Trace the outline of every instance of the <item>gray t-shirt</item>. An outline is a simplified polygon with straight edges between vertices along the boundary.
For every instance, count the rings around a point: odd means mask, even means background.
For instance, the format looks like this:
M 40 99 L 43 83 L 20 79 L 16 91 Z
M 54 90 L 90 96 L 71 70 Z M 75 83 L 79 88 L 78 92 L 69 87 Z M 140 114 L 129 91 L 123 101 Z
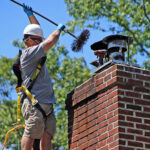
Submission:
M 29 81 L 36 69 L 36 68 L 40 62 L 41 58 L 44 56 L 45 56 L 43 45 L 43 43 L 39 43 L 41 44 L 32 47 L 26 48 L 28 49 L 23 50 L 20 60 L 21 71 L 22 75 L 23 83 L 27 88 L 29 85 Z M 46 64 L 44 64 L 32 88 L 31 92 L 35 99 L 36 99 L 41 103 L 56 103 L 56 99 L 55 98 L 53 89 L 51 80 L 49 75 L 48 70 L 46 66 Z

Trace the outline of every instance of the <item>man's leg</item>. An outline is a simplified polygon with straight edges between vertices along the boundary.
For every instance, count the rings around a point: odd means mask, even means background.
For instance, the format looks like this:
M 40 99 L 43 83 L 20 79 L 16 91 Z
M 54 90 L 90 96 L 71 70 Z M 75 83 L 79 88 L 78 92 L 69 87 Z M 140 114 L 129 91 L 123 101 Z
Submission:
M 31 150 L 33 145 L 34 139 L 27 137 L 23 136 L 21 142 L 21 150 Z
M 52 136 L 46 131 L 44 131 L 44 133 L 41 139 L 40 144 L 40 150 L 51 150 L 51 144 Z

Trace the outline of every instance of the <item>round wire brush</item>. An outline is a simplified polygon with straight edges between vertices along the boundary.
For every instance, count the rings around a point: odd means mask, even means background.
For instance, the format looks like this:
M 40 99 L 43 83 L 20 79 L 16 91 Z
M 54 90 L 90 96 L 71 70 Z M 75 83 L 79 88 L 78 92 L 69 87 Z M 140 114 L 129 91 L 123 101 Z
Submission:
M 90 34 L 89 30 L 85 29 L 87 30 L 83 30 L 79 37 L 73 41 L 72 46 L 72 51 L 77 52 L 81 51 L 83 47 L 83 46 L 89 38 Z

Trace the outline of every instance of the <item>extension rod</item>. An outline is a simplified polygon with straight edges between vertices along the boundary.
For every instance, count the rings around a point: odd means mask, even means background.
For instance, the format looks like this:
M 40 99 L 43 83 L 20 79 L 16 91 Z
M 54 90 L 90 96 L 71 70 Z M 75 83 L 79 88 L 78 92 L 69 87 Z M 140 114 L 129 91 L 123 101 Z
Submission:
M 37 12 L 33 10 L 31 10 L 32 12 L 45 19 L 56 26 L 58 26 L 58 24 L 44 16 Z M 76 39 L 78 39 L 74 34 L 70 32 L 66 29 L 64 29 L 64 33 L 65 32 L 69 34 Z M 14 0 L 9 0 L 17 4 L 17 5 L 21 5 L 19 6 L 24 7 L 23 5 L 18 2 Z

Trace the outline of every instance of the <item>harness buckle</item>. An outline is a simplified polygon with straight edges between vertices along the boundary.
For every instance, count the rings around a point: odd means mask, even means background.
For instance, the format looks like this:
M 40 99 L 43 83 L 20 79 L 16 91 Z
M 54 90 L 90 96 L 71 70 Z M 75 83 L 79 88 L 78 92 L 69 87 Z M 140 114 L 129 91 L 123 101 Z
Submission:
M 32 106 L 35 106 L 38 102 L 38 100 L 34 99 L 34 101 L 32 101 Z

